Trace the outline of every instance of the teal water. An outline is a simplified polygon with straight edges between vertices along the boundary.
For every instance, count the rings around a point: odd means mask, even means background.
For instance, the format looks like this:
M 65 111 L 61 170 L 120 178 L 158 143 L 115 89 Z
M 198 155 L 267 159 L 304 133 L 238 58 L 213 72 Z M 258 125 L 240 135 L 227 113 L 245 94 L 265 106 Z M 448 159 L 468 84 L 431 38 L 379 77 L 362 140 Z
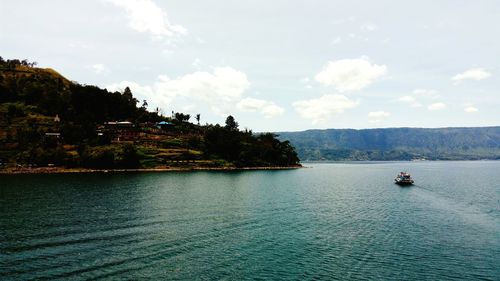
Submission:
M 5 280 L 89 280 L 93 279 L 238 280 L 500 280 L 500 162 L 487 162 L 421 162 L 309 164 L 310 168 L 282 171 L 84 174 L 52 175 L 18 175 L 0 176 L 0 279 Z M 393 184 L 393 177 L 402 170 L 408 170 L 416 180 L 416 186 L 402 187 Z

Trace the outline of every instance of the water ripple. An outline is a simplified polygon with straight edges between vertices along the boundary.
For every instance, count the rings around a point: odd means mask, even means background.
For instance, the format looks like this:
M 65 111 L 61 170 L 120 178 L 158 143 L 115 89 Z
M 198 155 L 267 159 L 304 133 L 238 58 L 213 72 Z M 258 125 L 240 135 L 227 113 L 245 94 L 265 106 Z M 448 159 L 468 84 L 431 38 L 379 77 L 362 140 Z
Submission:
M 313 168 L 279 173 L 265 172 L 225 173 L 138 174 L 107 178 L 101 175 L 78 177 L 65 176 L 42 178 L 35 185 L 23 178 L 9 177 L 2 181 L 0 197 L 3 215 L 0 220 L 0 276 L 7 280 L 100 279 L 241 280 L 269 279 L 279 280 L 494 280 L 500 274 L 497 262 L 500 258 L 500 238 L 498 234 L 498 185 L 492 180 L 500 167 L 500 163 L 467 165 L 472 171 L 463 172 L 463 163 L 457 164 L 465 175 L 458 181 L 459 173 L 439 163 L 413 163 L 412 174 L 419 175 L 418 187 L 400 188 L 390 182 L 399 164 L 342 164 L 318 165 Z

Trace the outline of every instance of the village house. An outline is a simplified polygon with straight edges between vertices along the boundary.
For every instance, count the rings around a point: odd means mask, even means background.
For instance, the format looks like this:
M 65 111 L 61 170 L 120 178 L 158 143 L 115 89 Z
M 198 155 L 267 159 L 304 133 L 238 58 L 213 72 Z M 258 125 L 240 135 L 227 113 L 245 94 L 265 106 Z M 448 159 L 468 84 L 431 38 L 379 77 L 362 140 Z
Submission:
M 111 121 L 103 123 L 104 125 L 97 128 L 97 132 L 98 136 L 102 136 L 107 134 L 115 141 L 134 141 L 138 139 L 142 135 L 140 131 L 132 122 L 128 121 Z

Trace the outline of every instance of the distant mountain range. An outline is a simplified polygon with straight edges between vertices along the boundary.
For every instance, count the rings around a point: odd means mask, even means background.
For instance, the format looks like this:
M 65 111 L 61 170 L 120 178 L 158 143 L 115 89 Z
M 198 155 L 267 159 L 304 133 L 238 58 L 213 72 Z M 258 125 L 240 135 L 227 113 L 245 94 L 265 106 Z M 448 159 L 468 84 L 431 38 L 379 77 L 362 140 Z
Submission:
M 296 132 L 278 132 L 280 140 L 289 140 L 296 149 L 301 161 L 335 160 L 339 161 L 346 160 L 417 160 L 463 160 L 500 159 L 500 127 L 432 128 L 402 128 L 368 129 L 357 130 L 351 129 L 339 129 L 311 130 Z

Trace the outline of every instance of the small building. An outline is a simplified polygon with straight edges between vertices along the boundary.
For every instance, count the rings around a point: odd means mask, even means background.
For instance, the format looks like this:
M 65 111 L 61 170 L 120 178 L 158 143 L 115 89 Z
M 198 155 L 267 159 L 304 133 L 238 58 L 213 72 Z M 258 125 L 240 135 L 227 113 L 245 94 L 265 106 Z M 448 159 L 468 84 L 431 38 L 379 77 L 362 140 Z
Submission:
M 110 122 L 105 122 L 103 127 L 98 127 L 96 133 L 101 137 L 105 135 L 109 135 L 114 141 L 131 141 L 136 140 L 141 135 L 138 129 L 132 122 L 128 121 L 108 121 Z
M 103 124 L 107 127 L 123 128 L 134 127 L 134 124 L 132 122 L 128 121 L 109 121 L 111 122 L 106 122 Z
M 45 132 L 45 136 L 48 137 L 56 138 L 60 138 L 60 136 L 61 134 L 56 132 L 56 133 L 47 132 L 46 134 Z
M 157 128 L 164 129 L 172 128 L 176 125 L 170 122 L 164 121 L 160 121 L 162 122 L 158 122 L 156 125 Z

